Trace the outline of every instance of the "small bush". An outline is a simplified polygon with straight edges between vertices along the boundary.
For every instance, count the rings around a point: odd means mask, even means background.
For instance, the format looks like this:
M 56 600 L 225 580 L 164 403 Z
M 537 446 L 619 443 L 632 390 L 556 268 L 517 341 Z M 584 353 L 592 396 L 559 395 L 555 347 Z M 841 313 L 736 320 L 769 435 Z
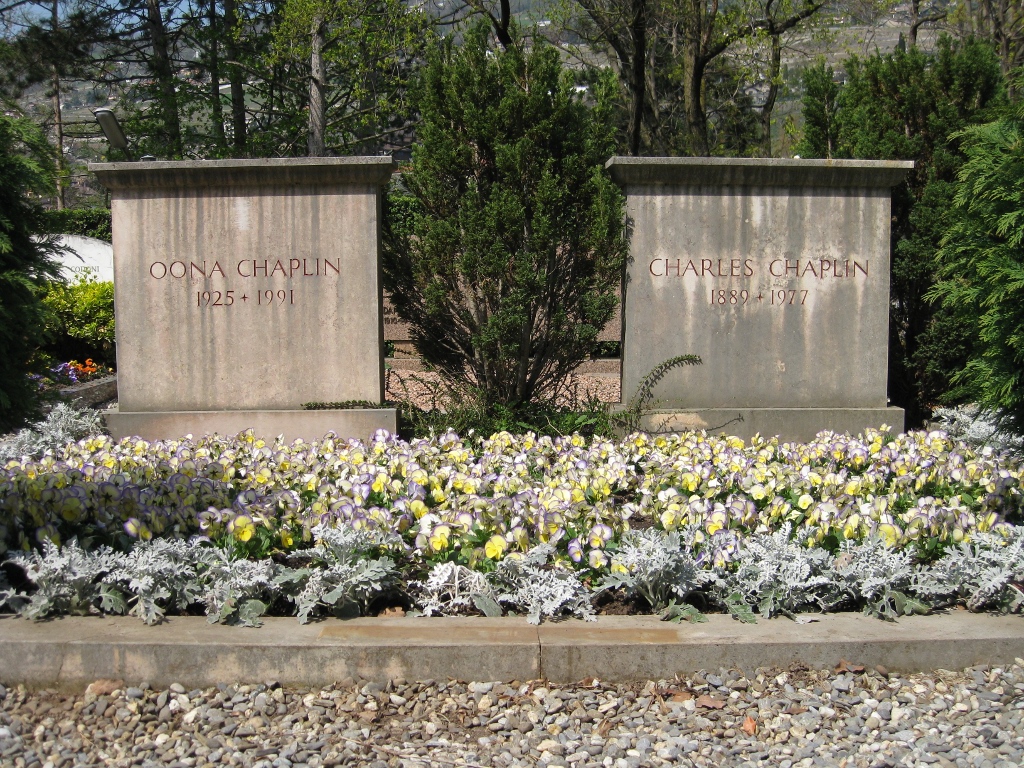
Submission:
M 112 366 L 116 363 L 114 304 L 114 283 L 79 278 L 68 284 L 53 282 L 47 285 L 42 302 L 48 311 L 46 327 L 47 342 L 43 350 L 53 359 L 59 361 L 92 359 L 101 364 Z
M 85 208 L 81 209 L 48 210 L 39 212 L 37 224 L 38 231 L 50 234 L 61 234 L 76 235 L 95 238 L 109 242 L 112 240 L 111 211 L 105 208 Z

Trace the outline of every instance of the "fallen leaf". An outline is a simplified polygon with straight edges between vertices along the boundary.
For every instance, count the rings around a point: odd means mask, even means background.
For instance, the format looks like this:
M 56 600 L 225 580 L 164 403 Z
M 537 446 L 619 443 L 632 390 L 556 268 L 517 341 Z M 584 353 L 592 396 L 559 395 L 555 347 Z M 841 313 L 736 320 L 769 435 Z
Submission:
M 596 730 L 599 736 L 603 738 L 607 736 L 611 729 L 612 724 L 609 720 L 605 719 L 601 721 Z
M 784 712 L 791 715 L 796 715 L 804 713 L 808 711 L 805 707 L 795 704 L 791 704 Z
M 588 687 L 593 685 L 596 679 L 597 678 L 591 677 L 584 677 L 580 684 Z
M 838 673 L 846 672 L 857 673 L 864 672 L 865 667 L 862 665 L 851 663 L 844 659 L 841 659 L 835 670 Z
M 757 731 L 757 726 L 756 722 L 749 714 L 744 720 L 741 726 L 742 731 L 748 736 L 753 736 Z
M 690 700 L 694 698 L 693 694 L 687 691 L 679 691 L 671 696 L 671 701 L 682 702 Z
M 699 696 L 696 700 L 696 706 L 715 709 L 720 709 L 724 708 L 726 702 L 721 700 L 715 699 L 705 693 L 704 695 Z

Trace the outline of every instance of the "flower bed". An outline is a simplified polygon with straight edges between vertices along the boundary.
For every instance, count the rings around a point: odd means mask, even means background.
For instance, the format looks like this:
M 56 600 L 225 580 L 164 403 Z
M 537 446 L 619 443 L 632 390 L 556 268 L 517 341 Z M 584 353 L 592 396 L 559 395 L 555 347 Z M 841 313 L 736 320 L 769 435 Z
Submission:
M 94 437 L 69 445 L 54 456 L 10 462 L 0 473 L 0 543 L 23 553 L 44 543 L 89 542 L 88 549 L 49 550 L 49 558 L 98 557 L 98 545 L 110 546 L 89 583 L 107 583 L 111 611 L 138 597 L 114 560 L 138 553 L 187 561 L 197 582 L 182 594 L 155 599 L 156 611 L 205 603 L 214 616 L 237 619 L 237 607 L 247 600 L 305 617 L 326 609 L 371 610 L 376 596 L 388 594 L 428 612 L 526 610 L 534 619 L 566 610 L 588 616 L 595 591 L 677 616 L 696 617 L 681 601 L 722 608 L 748 618 L 751 607 L 763 615 L 855 605 L 888 617 L 962 599 L 974 607 L 1015 606 L 1024 572 L 1020 460 L 953 441 L 943 433 L 870 431 L 858 438 L 824 433 L 808 444 L 712 437 L 701 433 L 668 436 L 632 435 L 621 441 L 499 433 L 486 440 L 449 434 L 407 442 L 381 432 L 367 443 L 327 438 L 318 443 L 268 444 L 250 435 L 154 443 Z M 202 591 L 234 568 L 259 568 L 234 597 L 206 600 Z M 196 537 L 203 546 L 157 549 L 132 543 Z M 45 560 L 37 554 L 16 557 L 30 578 Z M 88 604 L 97 608 L 105 599 L 97 592 Z M 354 573 L 376 562 L 374 574 Z

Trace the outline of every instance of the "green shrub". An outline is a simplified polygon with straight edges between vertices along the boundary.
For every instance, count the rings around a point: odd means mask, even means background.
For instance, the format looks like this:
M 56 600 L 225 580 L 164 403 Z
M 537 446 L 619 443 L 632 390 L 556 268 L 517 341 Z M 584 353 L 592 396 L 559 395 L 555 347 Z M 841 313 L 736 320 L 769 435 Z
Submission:
M 470 30 L 461 46 L 445 40 L 431 53 L 417 83 L 415 102 L 422 117 L 411 167 L 389 201 L 384 242 L 385 283 L 398 316 L 411 325 L 415 349 L 459 391 L 462 400 L 479 399 L 486 410 L 498 406 L 516 412 L 535 399 L 551 398 L 563 387 L 569 375 L 593 351 L 599 332 L 615 311 L 625 252 L 622 195 L 602 167 L 616 146 L 610 112 L 611 84 L 603 79 L 596 88 L 596 106 L 589 106 L 575 91 L 571 74 L 562 67 L 558 51 L 538 38 L 528 47 L 519 35 L 503 51 L 489 48 L 487 24 Z
M 1024 436 L 1024 107 L 1018 106 L 1013 114 L 1001 120 L 967 129 L 960 134 L 967 160 L 960 173 L 953 220 L 947 230 L 940 258 L 942 278 L 930 295 L 947 308 L 974 319 L 968 329 L 977 337 L 972 356 L 956 380 L 979 405 L 996 413 L 1003 428 Z
M 48 210 L 39 212 L 36 222 L 37 231 L 50 234 L 64 234 L 90 237 L 110 242 L 112 238 L 111 221 L 111 210 L 104 208 L 86 208 L 80 209 Z
M 55 360 L 60 361 L 76 360 L 81 361 L 91 358 L 98 363 L 113 366 L 115 361 L 114 287 L 112 282 L 101 282 L 80 278 L 68 284 L 53 282 L 47 286 L 43 302 L 48 311 L 46 329 L 49 340 L 43 350 Z
M 805 137 L 798 147 L 803 157 L 914 160 L 916 166 L 905 181 L 893 189 L 892 206 L 888 393 L 893 404 L 905 408 L 908 426 L 924 423 L 934 405 L 962 402 L 951 379 L 964 366 L 973 345 L 970 319 L 944 306 L 935 305 L 924 298 L 935 281 L 936 255 L 949 220 L 957 175 L 964 160 L 958 130 L 992 119 L 993 111 L 1005 104 L 1005 88 L 997 57 L 988 44 L 975 40 L 956 41 L 941 37 L 933 54 L 914 49 L 845 60 L 845 85 L 834 85 L 834 72 L 822 61 L 804 73 Z
M 30 378 L 33 355 L 41 342 L 44 329 L 45 310 L 39 297 L 39 287 L 44 280 L 57 277 L 59 267 L 50 257 L 52 249 L 48 243 L 34 242 L 31 223 L 38 212 L 40 196 L 52 193 L 53 167 L 52 152 L 40 130 L 29 119 L 13 117 L 0 113 L 0 432 L 23 424 L 37 412 L 39 385 Z

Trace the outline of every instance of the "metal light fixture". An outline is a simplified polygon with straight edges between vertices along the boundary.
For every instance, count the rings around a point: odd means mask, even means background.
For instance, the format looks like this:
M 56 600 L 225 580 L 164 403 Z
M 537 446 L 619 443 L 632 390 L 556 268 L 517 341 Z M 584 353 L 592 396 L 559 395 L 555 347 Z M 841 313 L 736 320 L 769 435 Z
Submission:
M 98 123 L 111 147 L 123 151 L 129 160 L 133 159 L 129 148 L 128 141 L 113 111 L 106 108 L 101 108 L 94 111 L 94 115 Z

